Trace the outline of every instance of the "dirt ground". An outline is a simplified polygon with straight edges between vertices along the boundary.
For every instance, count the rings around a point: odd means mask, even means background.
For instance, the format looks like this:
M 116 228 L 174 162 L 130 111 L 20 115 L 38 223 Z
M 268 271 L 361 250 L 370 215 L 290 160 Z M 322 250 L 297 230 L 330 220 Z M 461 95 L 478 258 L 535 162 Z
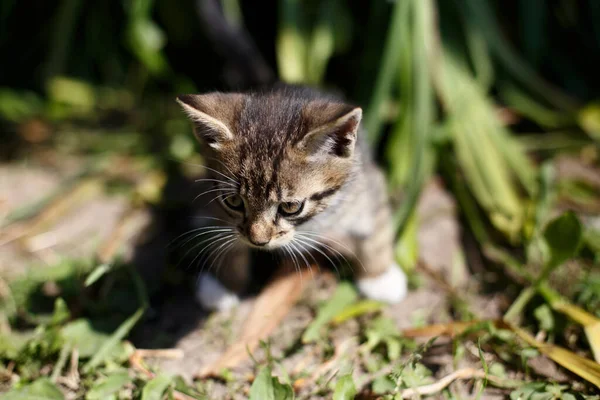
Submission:
M 168 373 L 178 374 L 191 381 L 196 373 L 217 360 L 240 333 L 240 329 L 253 306 L 254 298 L 246 298 L 239 307 L 229 312 L 208 314 L 197 306 L 188 285 L 179 290 L 175 287 L 164 293 L 160 287 L 168 243 L 159 233 L 161 224 L 156 224 L 154 212 L 144 208 L 132 210 L 131 202 L 124 195 L 110 195 L 89 189 L 28 228 L 35 231 L 21 232 L 17 230 L 3 234 L 4 244 L 0 253 L 0 275 L 7 282 L 34 269 L 41 269 L 63 258 L 84 258 L 96 253 L 100 247 L 110 241 L 125 217 L 135 221 L 121 237 L 127 244 L 123 250 L 124 258 L 133 261 L 154 295 L 148 317 L 135 332 L 133 339 L 138 348 L 173 348 L 182 350 L 183 358 L 150 360 L 151 364 Z M 382 314 L 392 319 L 398 330 L 453 320 L 452 291 L 461 291 L 469 300 L 469 307 L 479 319 L 499 318 L 508 301 L 505 291 L 484 289 L 481 285 L 494 274 L 478 264 L 477 255 L 467 255 L 469 239 L 462 236 L 454 199 L 445 191 L 439 180 L 434 179 L 426 186 L 418 205 L 419 230 L 417 235 L 420 260 L 415 276 L 418 282 L 401 304 L 384 307 Z M 311 281 L 302 296 L 270 338 L 270 354 L 280 361 L 281 370 L 293 375 L 300 373 L 309 380 L 324 376 L 331 376 L 341 369 L 350 368 L 358 385 L 372 381 L 375 374 L 364 369 L 357 356 L 361 325 L 352 319 L 336 327 L 332 333 L 334 356 L 324 350 L 321 344 L 300 345 L 298 338 L 314 318 L 317 306 L 331 295 L 337 283 L 335 276 L 324 274 Z M 68 175 L 58 168 L 29 165 L 25 166 L 3 165 L 0 169 L 0 211 L 4 216 L 25 205 L 34 205 L 56 192 L 64 191 Z M 438 339 L 422 361 L 440 378 L 461 367 L 481 368 L 480 356 L 474 344 L 466 346 L 467 355 L 455 366 L 451 340 Z M 232 371 L 235 377 L 234 381 L 209 380 L 202 382 L 203 388 L 215 398 L 245 398 L 252 378 L 254 361 L 263 361 L 267 355 L 263 349 L 258 349 L 253 356 Z M 567 378 L 553 363 L 541 357 L 530 359 L 530 367 L 541 374 L 559 382 Z M 473 384 L 456 381 L 451 390 L 463 398 L 473 396 Z M 482 398 L 505 398 L 505 393 L 489 387 L 482 393 Z M 310 395 L 312 388 L 309 384 L 298 391 L 307 398 L 322 398 Z

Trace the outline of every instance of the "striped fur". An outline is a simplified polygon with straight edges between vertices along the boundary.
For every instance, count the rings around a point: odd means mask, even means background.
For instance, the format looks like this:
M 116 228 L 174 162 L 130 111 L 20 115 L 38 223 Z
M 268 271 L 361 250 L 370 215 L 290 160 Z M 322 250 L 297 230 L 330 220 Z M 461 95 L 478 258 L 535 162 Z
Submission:
M 233 229 L 236 239 L 223 254 L 207 253 L 220 259 L 215 274 L 228 289 L 242 292 L 249 278 L 247 253 L 250 246 L 271 250 L 286 249 L 284 253 L 303 264 L 316 257 L 329 260 L 340 255 L 352 262 L 354 271 L 358 278 L 380 276 L 393 265 L 393 232 L 383 176 L 372 160 L 359 129 L 361 110 L 338 99 L 307 88 L 282 86 L 271 90 L 246 94 L 216 93 L 180 96 L 178 100 L 194 124 L 195 133 L 202 144 L 212 186 L 208 188 L 211 192 L 201 204 L 210 203 L 198 212 L 207 217 L 204 224 L 215 225 L 213 218 L 219 218 L 218 225 Z M 304 204 L 298 215 L 285 215 L 281 212 L 280 203 Z

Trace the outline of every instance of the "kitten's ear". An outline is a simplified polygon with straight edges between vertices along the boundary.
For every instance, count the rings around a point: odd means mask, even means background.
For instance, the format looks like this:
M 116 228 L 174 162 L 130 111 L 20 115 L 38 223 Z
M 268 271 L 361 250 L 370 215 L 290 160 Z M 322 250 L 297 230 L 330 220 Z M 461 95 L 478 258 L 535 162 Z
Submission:
M 362 116 L 362 109 L 358 107 L 334 104 L 328 104 L 326 105 L 317 105 L 307 112 L 313 114 L 313 121 L 311 129 L 298 144 L 299 148 L 311 156 L 321 156 L 325 155 L 334 156 L 342 158 L 348 158 L 352 156 L 354 151 L 358 130 Z M 316 118 L 314 113 L 317 113 Z
M 200 95 L 182 95 L 177 97 L 177 101 L 181 106 L 194 125 L 194 131 L 197 137 L 214 149 L 218 150 L 234 139 L 234 135 L 232 131 L 236 117 L 240 111 L 244 98 L 244 94 L 234 93 L 211 93 Z

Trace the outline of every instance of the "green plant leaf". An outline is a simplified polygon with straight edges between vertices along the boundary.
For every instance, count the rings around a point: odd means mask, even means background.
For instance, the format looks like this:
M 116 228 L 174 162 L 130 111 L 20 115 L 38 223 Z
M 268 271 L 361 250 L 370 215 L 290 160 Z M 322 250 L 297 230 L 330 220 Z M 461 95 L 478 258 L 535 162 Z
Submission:
M 132 380 L 126 371 L 118 372 L 108 376 L 95 382 L 92 387 L 86 395 L 86 400 L 102 400 L 118 392 L 124 385 L 128 383 Z
M 130 331 L 141 318 L 145 310 L 141 307 L 130 317 L 119 326 L 119 327 L 101 347 L 95 355 L 88 361 L 84 367 L 84 372 L 88 372 L 106 360 L 112 352 L 115 347 L 119 345 L 120 341 L 124 339 Z
M 1 397 L 2 400 L 64 400 L 64 397 L 60 390 L 51 382 L 47 378 L 42 378 L 28 385 L 16 390 L 10 391 Z
M 104 275 L 110 270 L 110 265 L 106 264 L 102 264 L 98 266 L 88 275 L 88 276 L 85 281 L 84 285 L 87 287 L 91 286 L 94 283 Z
M 543 304 L 534 310 L 534 315 L 540 324 L 540 328 L 547 332 L 551 332 L 554 328 L 554 317 L 552 313 L 551 309 L 547 304 Z
M 333 400 L 352 400 L 356 397 L 357 391 L 354 382 L 351 375 L 347 374 L 340 377 L 335 386 L 333 396 Z
M 157 376 L 148 382 L 144 387 L 142 391 L 142 400 L 161 400 L 165 391 L 173 381 L 172 377 L 167 375 L 162 374 Z
M 59 325 L 67 321 L 70 317 L 70 313 L 66 303 L 63 299 L 59 297 L 55 300 L 54 309 L 51 320 L 50 325 Z
M 319 309 L 316 317 L 308 327 L 302 337 L 303 343 L 309 343 L 318 340 L 321 334 L 321 329 L 343 310 L 351 304 L 356 301 L 358 296 L 356 291 L 350 283 L 346 282 L 340 283 L 332 297 Z
M 544 238 L 550 250 L 550 259 L 548 263 L 548 268 L 553 268 L 563 263 L 567 260 L 575 256 L 582 240 L 582 226 L 579 220 L 573 212 L 568 212 L 550 222 L 544 231 Z
M 350 305 L 345 308 L 333 318 L 332 322 L 335 324 L 339 324 L 349 319 L 357 318 L 359 316 L 380 311 L 384 305 L 383 303 L 373 300 L 362 300 Z
M 263 367 L 258 374 L 251 387 L 250 392 L 249 400 L 294 400 L 294 394 L 292 386 L 280 383 L 278 379 L 272 376 L 271 369 L 270 367 Z
M 590 137 L 597 141 L 600 141 L 600 103 L 594 103 L 587 106 L 580 111 L 578 117 L 578 121 L 580 125 L 586 132 Z
M 62 337 L 65 342 L 77 348 L 79 353 L 79 357 L 84 358 L 88 358 L 96 354 L 99 350 L 109 338 L 109 336 L 103 333 L 98 332 L 94 330 L 89 320 L 85 319 L 80 319 L 73 321 L 63 327 L 60 332 Z
M 394 391 L 396 387 L 396 383 L 393 380 L 388 374 L 384 376 L 380 376 L 375 379 L 372 384 L 372 391 L 376 394 L 383 394 Z

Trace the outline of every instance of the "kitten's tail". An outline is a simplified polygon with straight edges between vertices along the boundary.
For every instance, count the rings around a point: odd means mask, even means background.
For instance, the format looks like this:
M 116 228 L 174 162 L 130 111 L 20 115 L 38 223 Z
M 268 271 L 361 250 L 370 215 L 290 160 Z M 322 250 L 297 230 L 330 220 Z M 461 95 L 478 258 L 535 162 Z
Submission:
M 219 53 L 227 60 L 225 79 L 231 89 L 245 89 L 267 85 L 274 83 L 276 79 L 274 73 L 260 53 L 256 45 L 247 31 L 241 27 L 233 26 L 225 17 L 219 0 L 196 0 L 196 8 L 200 19 L 201 25 L 215 49 Z

